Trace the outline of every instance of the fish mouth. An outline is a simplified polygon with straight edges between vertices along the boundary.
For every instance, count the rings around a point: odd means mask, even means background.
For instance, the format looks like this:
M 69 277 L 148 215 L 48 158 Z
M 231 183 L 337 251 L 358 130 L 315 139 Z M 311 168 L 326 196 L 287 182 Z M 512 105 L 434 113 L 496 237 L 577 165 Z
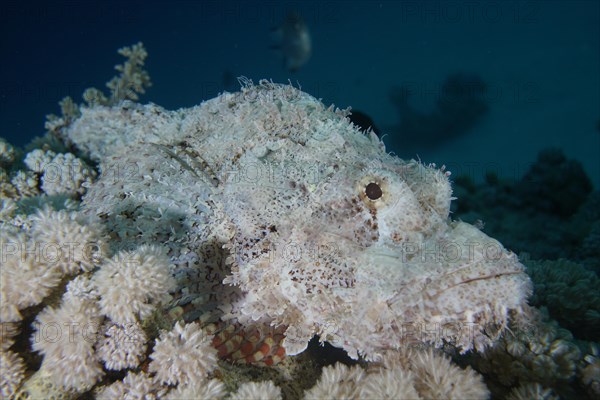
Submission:
M 433 309 L 448 310 L 449 319 L 461 319 L 462 315 L 477 307 L 484 309 L 486 305 L 496 302 L 495 296 L 513 292 L 514 299 L 506 298 L 506 303 L 518 308 L 520 303 L 531 293 L 531 283 L 522 265 L 518 260 L 515 254 L 506 250 L 497 242 L 483 235 L 481 244 L 490 245 L 497 245 L 498 253 L 492 260 L 483 253 L 466 254 L 473 249 L 466 247 L 459 237 L 452 244 L 458 249 L 453 258 L 442 252 L 436 253 L 432 251 L 437 246 L 423 247 L 377 245 L 368 247 L 356 246 L 361 251 L 357 262 L 368 266 L 366 272 L 358 268 L 357 285 L 378 287 L 379 301 L 385 302 L 392 314 L 402 314 L 411 308 L 417 313 L 423 310 L 422 304 L 428 304 Z M 448 307 L 443 301 L 452 301 L 464 297 L 464 302 Z M 443 240 L 434 240 L 435 244 L 450 242 L 447 237 Z M 476 306 L 471 302 L 476 297 Z M 475 243 L 467 240 L 467 244 Z

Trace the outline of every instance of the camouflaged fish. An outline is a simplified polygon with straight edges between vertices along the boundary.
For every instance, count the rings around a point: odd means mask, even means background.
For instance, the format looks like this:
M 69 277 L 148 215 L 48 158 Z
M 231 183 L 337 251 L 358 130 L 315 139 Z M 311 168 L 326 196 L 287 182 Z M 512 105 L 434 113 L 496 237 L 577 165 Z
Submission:
M 387 153 L 381 141 L 371 131 L 366 134 L 350 122 L 347 111 L 326 107 L 316 99 L 291 86 L 262 81 L 257 86 L 246 80 L 239 92 L 223 94 L 196 107 L 170 112 L 158 106 L 125 102 L 118 106 L 82 108 L 82 116 L 68 128 L 67 138 L 100 163 L 101 175 L 83 198 L 84 211 L 98 215 L 112 235 L 112 245 L 123 249 L 158 242 L 169 248 L 179 286 L 173 306 L 186 320 L 200 320 L 212 329 L 221 355 L 248 362 L 276 363 L 283 355 L 301 353 L 314 335 L 346 350 L 352 358 L 376 359 L 385 351 L 413 342 L 453 343 L 464 351 L 487 346 L 506 325 L 509 312 L 520 312 L 532 287 L 516 255 L 473 226 L 449 218 L 451 191 L 447 170 L 415 161 L 405 161 Z

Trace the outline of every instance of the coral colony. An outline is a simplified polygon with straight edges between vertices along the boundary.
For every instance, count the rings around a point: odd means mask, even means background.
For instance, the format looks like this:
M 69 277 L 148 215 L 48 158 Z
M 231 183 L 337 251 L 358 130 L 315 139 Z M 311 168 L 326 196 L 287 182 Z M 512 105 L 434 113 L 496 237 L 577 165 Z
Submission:
M 552 398 L 557 381 L 575 379 L 592 394 L 600 388 L 598 348 L 578 346 L 570 334 L 527 303 L 533 285 L 518 257 L 474 226 L 449 218 L 452 191 L 446 169 L 390 156 L 376 135 L 351 124 L 348 111 L 331 108 L 292 86 L 241 79 L 241 91 L 221 95 L 192 108 L 173 111 L 136 102 L 151 82 L 143 67 L 147 55 L 142 43 L 119 50 L 127 60 L 116 68 L 120 74 L 108 83 L 110 94 L 88 88 L 81 106 L 68 98 L 61 101 L 62 116 L 49 116 L 46 135 L 36 140 L 23 152 L 0 140 L 1 188 L 1 395 L 8 398 L 157 398 L 306 399 L 367 398 L 490 398 L 491 382 L 512 399 Z M 321 366 L 308 345 L 314 337 L 348 353 L 337 362 Z

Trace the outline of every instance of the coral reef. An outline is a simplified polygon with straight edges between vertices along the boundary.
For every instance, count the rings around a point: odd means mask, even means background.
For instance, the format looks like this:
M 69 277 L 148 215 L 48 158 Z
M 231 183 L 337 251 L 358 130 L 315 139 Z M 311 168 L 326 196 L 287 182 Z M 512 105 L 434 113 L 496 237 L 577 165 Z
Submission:
M 2 283 L 0 290 L 1 297 L 0 318 L 1 322 L 14 322 L 22 319 L 19 311 L 40 303 L 59 283 L 64 275 L 73 274 L 81 270 L 90 270 L 96 266 L 104 249 L 99 228 L 87 219 L 74 212 L 56 211 L 45 208 L 29 218 L 30 227 L 27 231 L 8 225 L 0 226 L 0 244 L 2 248 L 2 268 L 0 272 Z
M 562 327 L 569 329 L 577 338 L 588 340 L 597 340 L 600 329 L 600 278 L 593 272 L 576 263 L 566 260 L 548 261 L 538 262 L 524 258 L 528 273 L 534 284 L 534 292 L 529 304 L 539 307 L 547 307 L 550 316 L 558 321 Z
M 581 382 L 586 389 L 590 397 L 600 397 L 600 344 L 596 343 L 590 343 L 587 349 L 584 349 L 583 356 L 578 366 L 578 376 Z
M 454 364 L 447 358 L 429 349 L 425 350 L 403 351 L 396 353 L 388 353 L 381 364 L 373 364 L 365 371 L 358 365 L 349 367 L 340 363 L 323 369 L 322 376 L 314 387 L 307 391 L 305 395 L 305 399 L 337 399 L 341 398 L 360 399 L 380 398 L 385 399 L 485 399 L 489 397 L 489 393 L 483 381 L 482 377 L 469 368 L 463 370 Z
M 468 355 L 469 363 L 478 371 L 485 375 L 486 381 L 496 397 L 502 397 L 507 393 L 507 389 L 526 386 L 535 383 L 539 384 L 538 388 L 550 389 L 566 398 L 582 395 L 582 391 L 587 385 L 592 386 L 594 378 L 587 380 L 593 373 L 595 360 L 591 354 L 586 356 L 582 349 L 586 347 L 585 342 L 576 341 L 568 330 L 560 327 L 558 323 L 548 317 L 546 312 L 533 309 L 527 319 L 517 319 L 510 324 L 509 328 L 496 343 L 493 347 L 482 353 L 476 352 Z M 588 373 L 593 372 L 588 376 L 584 368 L 589 368 Z M 521 390 L 533 390 L 532 386 Z
M 531 207 L 543 212 L 563 216 L 570 216 L 576 212 L 592 190 L 592 185 L 579 162 L 568 160 L 560 149 L 550 148 L 540 152 L 537 160 L 526 174 L 515 186 L 518 198 L 524 206 Z
M 597 268 L 598 241 L 592 228 L 600 221 L 599 204 L 600 196 L 598 192 L 592 192 L 590 181 L 577 161 L 568 159 L 557 149 L 547 149 L 540 152 L 538 159 L 525 174 L 523 178 L 515 181 L 499 178 L 492 170 L 487 173 L 485 182 L 476 185 L 468 175 L 455 177 L 454 193 L 459 201 L 453 203 L 452 212 L 456 218 L 472 223 L 479 220 L 484 223 L 484 231 L 499 240 L 508 248 L 518 253 L 523 252 L 529 253 L 533 259 L 550 259 L 567 258 L 580 261 L 592 268 Z
M 356 382 L 360 382 L 363 378 L 365 374 L 364 370 L 359 366 L 349 367 L 338 362 L 335 366 L 325 367 L 322 372 L 322 375 L 316 385 L 305 393 L 305 399 L 323 399 L 327 397 L 334 399 L 337 398 L 351 398 L 356 395 L 357 387 Z
M 446 168 L 391 157 L 375 134 L 352 125 L 346 111 L 333 108 L 292 87 L 262 80 L 257 86 L 243 78 L 241 92 L 223 94 L 196 107 L 174 111 L 134 102 L 151 82 L 142 67 L 147 54 L 141 44 L 120 50 L 128 60 L 116 69 L 121 74 L 109 82 L 110 96 L 93 89 L 84 93 L 85 105 L 78 105 L 68 98 L 61 100 L 62 117 L 48 117 L 46 136 L 35 141 L 25 153 L 0 141 L 0 246 L 2 261 L 0 272 L 0 389 L 3 397 L 26 398 L 243 398 L 487 398 L 491 394 L 516 398 L 573 394 L 564 388 L 574 383 L 577 394 L 598 395 L 598 346 L 576 342 L 570 332 L 551 321 L 538 318 L 525 303 L 533 287 L 516 255 L 472 225 L 450 219 L 452 192 Z M 525 257 L 537 288 L 534 299 L 558 314 L 570 312 L 573 326 L 592 316 L 554 300 L 550 291 L 593 291 L 594 281 L 578 266 L 565 267 L 573 276 L 560 282 L 550 264 L 535 264 Z M 306 349 L 310 341 L 330 343 L 348 352 L 342 357 L 320 358 Z M 594 212 L 592 200 L 577 199 L 579 222 Z M 593 246 L 594 230 L 582 224 L 578 234 Z M 534 335 L 515 328 L 518 322 L 535 326 Z M 496 190 L 511 198 L 504 184 L 496 181 Z M 455 105 L 439 103 L 444 110 Z

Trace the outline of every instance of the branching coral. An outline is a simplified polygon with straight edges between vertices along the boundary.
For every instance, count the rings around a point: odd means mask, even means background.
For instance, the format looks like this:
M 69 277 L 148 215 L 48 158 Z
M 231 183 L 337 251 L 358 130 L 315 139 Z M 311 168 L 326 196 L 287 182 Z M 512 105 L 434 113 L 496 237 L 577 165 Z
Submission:
M 119 54 L 128 59 L 122 64 L 116 65 L 115 68 L 120 74 L 112 78 L 106 85 L 110 89 L 111 93 L 108 99 L 103 92 L 95 88 L 90 88 L 85 91 L 83 95 L 84 100 L 89 106 L 100 105 L 113 105 L 118 103 L 123 100 L 138 100 L 140 94 L 145 93 L 146 88 L 151 87 L 151 81 L 148 73 L 143 68 L 147 53 L 142 43 L 140 42 L 130 47 L 124 47 L 118 50 Z M 49 113 L 46 119 L 45 128 L 51 133 L 54 138 L 61 136 L 61 131 L 79 117 L 81 113 L 81 106 L 77 105 L 70 97 L 65 97 L 59 103 L 61 110 L 61 117 Z
M 11 165 L 15 161 L 16 153 L 15 148 L 3 138 L 0 138 L 0 167 L 5 167 Z
M 130 47 L 124 47 L 118 50 L 119 54 L 127 58 L 124 64 L 114 67 L 121 74 L 107 83 L 107 87 L 111 90 L 112 96 L 111 100 L 113 104 L 121 100 L 127 99 L 135 101 L 139 99 L 138 94 L 144 94 L 147 87 L 151 86 L 150 78 L 147 72 L 143 68 L 147 55 L 148 55 L 142 43 L 140 42 Z
M 46 128 L 48 132 L 55 134 L 62 128 L 66 126 L 76 119 L 80 116 L 79 106 L 68 96 L 59 101 L 59 105 L 61 109 L 61 118 L 53 114 L 46 115 L 45 129 Z
M 128 59 L 122 64 L 115 66 L 115 69 L 121 74 L 111 79 L 106 85 L 110 89 L 111 94 L 109 99 L 99 90 L 95 88 L 91 88 L 86 90 L 83 95 L 84 100 L 90 105 L 113 105 L 123 100 L 131 100 L 135 101 L 139 99 L 139 94 L 144 94 L 146 88 L 151 87 L 151 81 L 148 73 L 143 68 L 147 54 L 143 44 L 140 42 L 129 47 L 124 47 L 118 50 L 119 54 Z
M 545 149 L 540 152 L 538 159 L 520 180 L 501 179 L 493 172 L 486 174 L 486 182 L 477 185 L 466 175 L 455 177 L 454 188 L 459 201 L 453 203 L 454 217 L 469 222 L 480 220 L 485 222 L 485 232 L 498 239 L 507 247 L 518 253 L 527 252 L 535 259 L 553 260 L 563 258 L 584 261 L 590 258 L 586 266 L 592 267 L 598 264 L 598 245 L 589 247 L 586 236 L 590 234 L 593 224 L 600 219 L 600 192 L 590 192 L 591 188 L 590 182 L 581 165 L 575 160 L 568 160 L 559 149 Z
M 557 148 L 548 148 L 540 152 L 537 160 L 526 173 L 522 180 L 516 185 L 515 190 L 518 194 L 521 204 L 549 213 L 565 216 L 571 216 L 583 204 L 593 187 L 581 164 L 574 160 L 567 159 L 562 150 Z

